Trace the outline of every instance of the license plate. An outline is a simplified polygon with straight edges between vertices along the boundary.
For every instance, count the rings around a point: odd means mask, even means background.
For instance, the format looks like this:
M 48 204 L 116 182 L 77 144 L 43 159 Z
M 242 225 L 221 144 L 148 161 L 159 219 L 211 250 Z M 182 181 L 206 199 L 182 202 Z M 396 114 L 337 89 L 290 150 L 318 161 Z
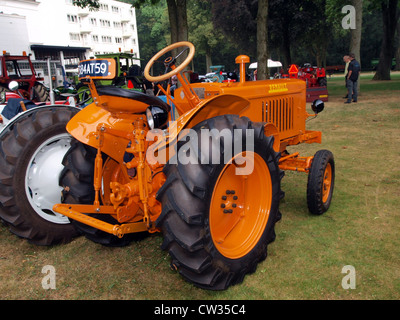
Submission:
M 90 60 L 85 60 L 80 62 L 78 67 L 79 73 L 79 79 L 89 78 L 94 79 L 114 79 L 116 74 L 116 63 L 114 59 L 94 59 Z

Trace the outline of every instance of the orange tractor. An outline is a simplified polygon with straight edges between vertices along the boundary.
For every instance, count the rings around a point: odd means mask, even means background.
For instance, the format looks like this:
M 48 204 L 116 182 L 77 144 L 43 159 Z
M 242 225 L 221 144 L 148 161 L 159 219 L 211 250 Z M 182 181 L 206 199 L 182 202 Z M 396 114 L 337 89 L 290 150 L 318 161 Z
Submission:
M 174 98 L 163 88 L 167 103 L 157 97 L 126 89 L 97 85 L 97 81 L 115 77 L 117 67 L 112 59 L 88 60 L 80 63 L 80 78 L 88 83 L 94 102 L 81 110 L 67 106 L 60 108 L 43 107 L 27 113 L 0 135 L 0 215 L 14 233 L 36 244 L 45 245 L 68 242 L 80 233 L 93 241 L 109 246 L 125 246 L 140 234 L 161 232 L 164 240 L 161 247 L 171 255 L 171 264 L 184 278 L 198 287 L 214 290 L 222 290 L 242 281 L 247 274 L 255 271 L 257 264 L 266 258 L 268 244 L 275 240 L 274 224 L 280 219 L 279 204 L 282 197 L 281 180 L 285 169 L 308 173 L 307 202 L 311 214 L 322 215 L 330 206 L 334 185 L 335 167 L 332 153 L 326 150 L 318 151 L 314 156 L 302 157 L 297 153 L 289 154 L 286 147 L 304 143 L 321 143 L 321 132 L 306 130 L 305 122 L 323 109 L 323 101 L 313 103 L 314 114 L 306 112 L 306 82 L 296 79 L 286 79 L 259 81 L 244 81 L 248 56 L 237 56 L 236 61 L 240 68 L 240 82 L 189 84 L 182 72 L 194 57 L 195 47 L 189 42 L 180 42 L 163 49 L 150 60 L 145 69 L 145 77 L 154 83 L 177 76 L 182 86 L 175 90 Z M 151 66 L 160 59 L 165 62 L 166 74 L 154 77 L 150 75 Z M 185 60 L 179 65 L 168 53 L 173 50 L 189 51 Z

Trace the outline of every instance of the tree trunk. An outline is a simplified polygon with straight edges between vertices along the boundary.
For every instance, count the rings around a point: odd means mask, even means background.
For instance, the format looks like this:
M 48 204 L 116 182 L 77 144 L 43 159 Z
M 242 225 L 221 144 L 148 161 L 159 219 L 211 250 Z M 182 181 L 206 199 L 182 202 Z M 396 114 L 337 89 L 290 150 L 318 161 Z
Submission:
M 291 58 L 290 38 L 289 29 L 285 26 L 283 33 L 282 52 L 284 57 L 283 60 L 283 68 L 284 70 L 288 70 L 288 69 L 292 63 Z
M 355 8 L 356 12 L 356 29 L 351 29 L 351 33 L 350 50 L 349 52 L 354 53 L 356 59 L 360 64 L 361 66 L 361 58 L 360 51 L 362 36 L 362 27 L 363 5 L 363 1 L 361 0 L 352 0 L 352 4 Z M 360 92 L 360 81 L 358 81 L 358 92 Z
M 171 40 L 171 44 L 177 42 L 178 42 L 178 23 L 177 12 L 177 8 L 175 0 L 167 0 L 168 10 L 169 20 L 170 24 Z
M 188 41 L 188 33 L 187 10 L 187 0 L 167 0 L 168 12 L 170 25 L 171 35 L 171 44 L 182 41 Z M 184 52 L 177 60 L 177 65 L 181 64 L 186 58 L 189 52 Z M 171 51 L 174 57 L 178 55 L 183 48 L 178 48 Z M 179 82 L 177 86 L 180 86 Z
M 398 20 L 397 31 L 397 48 L 395 57 L 396 59 L 396 66 L 395 70 L 398 71 L 400 71 L 400 23 Z M 399 15 L 400 17 L 400 13 L 399 11 Z
M 178 41 L 188 41 L 188 31 L 187 10 L 187 0 L 176 0 L 177 12 L 177 19 Z
M 187 0 L 167 0 L 169 20 L 170 24 L 171 36 L 171 44 L 177 42 L 184 41 L 188 41 L 188 33 L 187 10 L 187 5 L 186 7 Z M 174 56 L 178 52 L 173 52 Z M 187 56 L 183 57 L 183 59 Z
M 390 73 L 391 68 L 392 64 L 392 60 L 394 51 L 394 39 L 395 33 L 397 26 L 397 10 L 398 0 L 391 0 L 387 1 L 383 1 L 381 5 L 382 9 L 383 23 L 383 37 L 380 55 L 379 59 L 379 63 L 377 67 L 376 73 L 373 78 L 373 80 L 391 80 Z
M 257 75 L 257 80 L 264 80 L 269 78 L 268 61 L 268 4 L 268 0 L 258 0 L 257 25 L 257 60 L 258 64 Z
M 210 67 L 212 66 L 212 59 L 211 50 L 210 46 L 206 45 L 206 67 L 207 73 L 210 73 L 211 71 Z

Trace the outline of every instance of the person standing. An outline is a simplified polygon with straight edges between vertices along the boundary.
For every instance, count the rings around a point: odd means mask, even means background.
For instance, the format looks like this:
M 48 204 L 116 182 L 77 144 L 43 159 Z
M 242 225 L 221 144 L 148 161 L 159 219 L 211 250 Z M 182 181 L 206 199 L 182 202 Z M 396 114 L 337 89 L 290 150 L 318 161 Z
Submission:
M 348 92 L 347 101 L 344 103 L 350 104 L 348 103 L 355 102 L 355 104 L 358 100 L 358 81 L 360 70 L 361 69 L 360 64 L 355 58 L 354 52 L 349 55 L 350 57 L 350 61 L 348 69 L 347 80 L 347 84 Z

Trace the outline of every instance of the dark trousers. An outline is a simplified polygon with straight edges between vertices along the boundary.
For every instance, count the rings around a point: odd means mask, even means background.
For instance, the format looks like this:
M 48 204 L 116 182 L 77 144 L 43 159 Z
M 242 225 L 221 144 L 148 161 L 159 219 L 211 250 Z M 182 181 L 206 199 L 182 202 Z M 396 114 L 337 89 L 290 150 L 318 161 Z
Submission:
M 347 86 L 348 92 L 347 101 L 350 102 L 351 102 L 352 99 L 355 102 L 357 102 L 358 96 L 358 81 L 347 80 Z

